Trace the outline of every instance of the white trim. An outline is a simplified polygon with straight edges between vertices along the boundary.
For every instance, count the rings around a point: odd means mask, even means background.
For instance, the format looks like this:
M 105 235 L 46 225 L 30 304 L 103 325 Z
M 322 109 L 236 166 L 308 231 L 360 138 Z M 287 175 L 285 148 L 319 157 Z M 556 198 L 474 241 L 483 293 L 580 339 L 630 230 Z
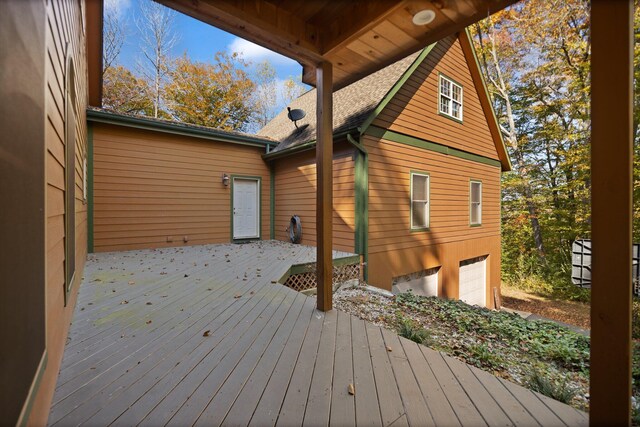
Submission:
M 463 87 L 452 80 L 441 74 L 439 75 L 438 90 L 438 110 L 440 113 L 461 121 L 463 120 Z M 453 104 L 459 104 L 459 108 L 458 110 L 459 114 L 457 117 L 453 112 Z M 455 99 L 453 93 L 455 88 L 459 89 L 459 99 Z M 444 82 L 447 87 L 448 94 L 442 92 L 443 84 Z M 442 98 L 446 98 L 446 109 L 443 110 Z
M 410 226 L 411 230 L 419 230 L 428 229 L 430 225 L 430 174 L 421 172 L 416 172 L 412 171 L 410 174 Z M 420 176 L 426 178 L 426 199 L 414 199 L 414 176 Z M 413 209 L 414 203 L 419 203 L 421 202 L 425 204 L 424 221 L 424 225 L 414 225 L 413 221 L 414 219 L 414 211 Z
M 236 240 L 260 238 L 260 214 L 261 206 L 260 199 L 261 191 L 260 187 L 261 185 L 261 181 L 259 178 L 238 176 L 233 178 L 233 202 L 234 206 L 232 206 L 234 218 L 233 225 L 233 239 Z M 235 192 L 237 187 L 236 181 L 252 181 L 256 183 L 256 188 L 255 223 L 256 233 L 255 235 L 239 236 L 236 235 L 235 207 L 237 199 Z
M 476 180 L 470 180 L 469 193 L 469 216 L 470 214 L 469 221 L 470 225 L 482 225 L 482 181 Z M 473 187 L 476 183 L 479 187 L 479 200 L 474 202 L 473 197 Z M 473 209 L 475 203 L 478 207 L 478 216 L 477 221 L 474 222 L 473 217 Z

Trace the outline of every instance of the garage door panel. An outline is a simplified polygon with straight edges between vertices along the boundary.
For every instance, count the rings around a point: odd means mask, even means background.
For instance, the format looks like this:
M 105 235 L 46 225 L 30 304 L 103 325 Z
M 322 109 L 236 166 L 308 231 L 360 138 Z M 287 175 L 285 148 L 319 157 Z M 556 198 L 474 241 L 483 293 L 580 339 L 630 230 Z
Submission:
M 394 278 L 394 283 L 392 287 L 394 293 L 412 292 L 416 295 L 423 296 L 438 296 L 438 275 L 440 267 L 436 267 L 419 273 L 399 278 Z
M 486 261 L 487 257 L 483 256 L 466 260 L 460 262 L 459 279 L 459 299 L 464 302 L 471 305 L 485 306 L 486 276 Z

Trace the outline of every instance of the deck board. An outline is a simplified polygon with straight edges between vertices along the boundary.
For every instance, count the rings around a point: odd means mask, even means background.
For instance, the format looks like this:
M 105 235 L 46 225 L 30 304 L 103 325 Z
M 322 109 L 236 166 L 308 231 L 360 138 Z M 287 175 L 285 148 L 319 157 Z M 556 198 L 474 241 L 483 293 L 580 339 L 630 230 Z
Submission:
M 226 425 L 230 426 L 317 425 L 407 426 L 443 425 L 587 425 L 586 414 L 412 342 L 348 314 L 336 310 L 324 314 L 315 309 L 315 300 L 276 283 L 292 264 L 313 262 L 316 248 L 271 241 L 235 245 L 211 245 L 97 254 L 88 258 L 49 417 L 49 425 L 61 426 L 76 425 Z M 348 394 L 348 384 L 354 384 L 355 395 Z M 334 258 L 352 254 L 335 252 Z
M 387 426 L 395 423 L 398 425 L 405 425 L 406 421 L 405 412 L 390 362 L 388 353 L 393 352 L 393 347 L 387 347 L 384 342 L 380 328 L 367 322 L 366 329 L 371 355 L 371 360 L 379 402 L 379 406 L 383 425 Z
M 401 342 L 409 363 L 413 369 L 413 373 L 420 388 L 425 401 L 429 408 L 435 424 L 437 425 L 460 426 L 459 420 L 443 392 L 429 365 L 425 363 L 424 355 L 422 353 L 418 344 L 407 340 L 402 340 Z
M 393 349 L 389 354 L 392 369 L 394 373 L 409 425 L 414 427 L 435 425 L 434 421 L 428 406 L 425 401 L 419 386 L 416 380 L 405 353 L 399 336 L 390 330 L 384 329 L 382 331 L 385 343 Z
M 368 426 L 382 426 L 373 370 L 371 363 L 371 355 L 367 338 L 365 324 L 363 320 L 353 317 L 351 320 L 354 369 L 354 383 L 356 392 L 355 397 L 356 423 L 361 425 Z
M 328 425 L 330 417 L 331 399 L 334 362 L 336 340 L 337 318 L 337 312 L 333 310 L 325 313 L 322 331 L 314 368 L 310 389 L 305 411 L 303 425 Z
M 289 336 L 286 340 L 271 342 L 275 349 L 268 349 L 265 355 L 261 360 L 259 365 L 247 381 L 242 390 L 233 404 L 223 423 L 228 426 L 244 426 L 248 424 L 255 412 L 259 420 L 265 420 L 265 424 L 274 425 L 276 420 L 275 416 L 278 412 L 295 362 L 294 356 L 297 356 L 309 324 L 310 318 L 309 313 L 313 312 L 313 300 L 309 298 L 303 298 L 303 304 Z M 257 406 L 262 403 L 260 410 L 268 412 L 265 416 L 261 416 Z M 280 381 L 279 385 L 271 382 L 271 377 L 276 381 Z M 290 368 L 289 372 L 282 372 L 288 368 Z M 282 389 L 282 393 L 276 392 Z
M 261 416 L 265 416 L 264 421 L 269 422 L 275 419 L 277 424 L 286 426 L 291 425 L 301 425 L 303 421 L 315 364 L 325 317 L 325 313 L 314 310 L 307 333 L 305 337 L 289 383 L 283 398 L 282 405 L 278 413 L 277 397 L 273 399 L 263 398 L 249 425 L 260 426 L 264 422 Z M 272 376 L 270 383 L 278 383 L 277 379 Z
M 354 425 L 356 421 L 355 404 L 355 395 L 349 394 L 349 386 L 354 385 L 354 392 L 359 392 L 355 388 L 353 370 L 353 357 L 351 329 L 351 316 L 338 310 L 337 315 L 337 327 L 336 346 L 335 351 L 331 399 L 330 422 L 331 425 Z

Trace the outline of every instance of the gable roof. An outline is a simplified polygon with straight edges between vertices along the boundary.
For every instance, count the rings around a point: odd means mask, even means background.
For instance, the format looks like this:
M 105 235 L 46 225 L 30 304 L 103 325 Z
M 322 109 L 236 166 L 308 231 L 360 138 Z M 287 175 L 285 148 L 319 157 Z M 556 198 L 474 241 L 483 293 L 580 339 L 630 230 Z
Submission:
M 356 130 L 362 134 L 429 54 L 436 43 L 419 51 L 333 93 L 333 132 L 334 138 Z M 310 148 L 315 144 L 316 132 L 316 89 L 312 89 L 293 101 L 289 107 L 293 109 L 303 109 L 307 115 L 298 122 L 299 130 L 289 118 L 287 109 L 282 111 L 257 133 L 263 136 L 279 141 L 279 145 L 268 154 L 264 155 L 265 159 L 283 156 L 301 150 Z M 500 162 L 502 171 L 510 171 L 512 167 L 504 141 L 488 92 L 468 30 L 459 32 L 458 37 L 484 112 Z
M 415 53 L 399 61 L 353 83 L 333 93 L 333 130 L 335 134 L 357 128 L 363 124 L 384 98 L 405 73 L 422 55 L 423 50 Z M 313 141 L 316 137 L 316 89 L 312 89 L 299 97 L 288 106 L 292 109 L 301 109 L 306 112 L 306 116 L 298 122 L 299 130 L 288 117 L 288 113 L 286 109 L 281 112 L 257 133 L 261 136 L 267 136 L 281 142 L 271 153 L 282 151 Z

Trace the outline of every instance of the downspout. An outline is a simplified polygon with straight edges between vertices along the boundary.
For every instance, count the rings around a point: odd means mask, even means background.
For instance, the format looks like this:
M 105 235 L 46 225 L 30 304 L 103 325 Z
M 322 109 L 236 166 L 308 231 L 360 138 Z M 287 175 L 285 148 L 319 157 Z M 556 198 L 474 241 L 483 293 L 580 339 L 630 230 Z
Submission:
M 275 179 L 275 165 L 273 161 L 269 162 L 270 180 L 270 240 L 275 240 Z
M 351 134 L 347 134 L 347 139 L 357 150 L 355 162 L 355 252 L 363 256 L 363 274 L 365 282 L 368 280 L 368 154 L 366 149 L 359 141 L 362 136 L 362 132 L 356 140 Z
M 87 247 L 88 253 L 94 253 L 94 166 L 93 143 L 93 124 L 89 122 L 87 131 L 88 135 L 87 142 Z

